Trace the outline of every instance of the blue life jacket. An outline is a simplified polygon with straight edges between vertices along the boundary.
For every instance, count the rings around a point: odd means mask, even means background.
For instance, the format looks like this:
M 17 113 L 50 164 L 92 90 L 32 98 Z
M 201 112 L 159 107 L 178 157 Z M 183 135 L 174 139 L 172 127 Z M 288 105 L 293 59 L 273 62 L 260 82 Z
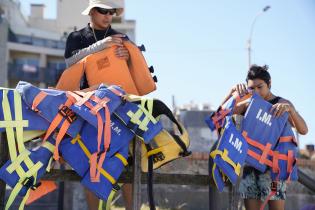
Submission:
M 13 128 L 19 126 L 14 126 L 17 122 L 21 122 L 23 126 L 23 130 L 45 130 L 49 127 L 49 123 L 32 111 L 25 103 L 21 98 L 20 94 L 16 91 L 12 89 L 0 89 L 0 132 L 4 132 L 9 127 Z
M 218 135 L 220 134 L 220 129 L 224 127 L 225 121 L 225 117 L 228 116 L 232 116 L 233 114 L 234 109 L 237 103 L 238 103 L 247 99 L 251 97 L 251 93 L 248 94 L 244 96 L 239 96 L 239 95 L 235 93 L 221 106 L 217 109 L 217 111 L 211 113 L 211 115 L 206 117 L 205 120 L 206 123 L 210 129 L 212 131 L 216 130 Z
M 82 101 L 71 106 L 72 110 L 90 124 L 97 128 L 98 126 L 98 119 L 96 116 L 97 113 L 99 113 L 103 123 L 107 120 L 105 119 L 106 113 L 107 108 L 111 116 L 114 110 L 116 110 L 118 106 L 120 106 L 123 101 L 122 97 L 125 95 L 125 91 L 118 86 L 114 85 L 107 87 L 102 84 L 96 91 L 90 92 L 93 94 L 86 94 L 86 99 L 83 98 Z
M 85 123 L 82 130 L 81 135 L 73 139 L 67 138 L 62 141 L 60 145 L 60 151 L 62 156 L 65 160 L 76 172 L 79 176 L 83 177 L 86 173 L 90 171 L 93 176 L 95 171 L 91 171 L 91 156 L 96 153 L 99 158 L 103 153 L 108 157 L 112 157 L 119 151 L 123 148 L 129 146 L 129 142 L 131 141 L 135 134 L 132 132 L 123 124 L 117 118 L 115 115 L 112 115 L 111 128 L 111 140 L 109 149 L 105 151 L 103 142 L 100 146 L 100 152 L 98 152 L 97 131 L 95 127 L 88 123 Z M 94 178 L 98 178 L 100 177 L 95 177 L 91 176 Z
M 246 111 L 242 125 L 242 133 L 248 144 L 248 154 L 246 159 L 246 163 L 262 172 L 265 172 L 267 165 L 270 164 L 270 156 L 272 156 L 272 152 L 274 149 L 277 141 L 280 136 L 283 129 L 286 123 L 288 118 L 288 114 L 286 113 L 279 117 L 274 117 L 270 111 L 272 106 L 273 105 L 263 99 L 258 95 L 254 94 L 251 99 L 249 106 Z
M 214 162 L 219 169 L 228 177 L 232 184 L 236 184 L 238 176 L 239 176 L 241 171 L 241 167 L 245 164 L 245 158 L 246 160 L 248 146 L 246 141 L 241 134 L 236 128 L 233 122 L 231 117 L 226 117 L 225 122 L 224 130 L 223 130 L 217 146 L 215 150 L 210 153 L 210 155 L 213 159 Z
M 28 197 L 30 189 L 36 189 L 38 185 L 40 178 L 45 174 L 46 170 L 50 170 L 50 163 L 54 149 L 54 145 L 55 141 L 53 138 L 49 138 L 45 143 L 36 150 L 31 151 L 27 150 L 22 151 L 14 160 L 10 160 L 5 163 L 0 169 L 0 178 L 8 185 L 13 188 L 13 189 L 6 205 L 6 210 L 10 207 L 17 195 L 24 196 L 24 198 L 21 203 L 20 208 L 23 208 Z
M 141 98 L 141 100 L 137 101 L 129 102 L 128 100 L 123 104 L 117 108 L 114 114 L 130 129 L 139 137 L 146 143 L 149 143 L 158 133 L 162 131 L 163 128 L 161 123 L 155 118 L 152 115 L 153 110 L 148 110 L 154 106 L 148 106 L 149 108 L 146 107 L 147 100 L 145 98 Z M 154 102 L 150 100 L 152 103 Z
M 298 180 L 297 165 L 297 157 L 298 149 L 296 140 L 290 124 L 291 123 L 287 122 L 278 141 L 278 143 L 273 153 L 272 160 L 272 166 L 270 171 L 272 180 L 284 180 L 282 181 L 289 180 L 294 181 Z
M 18 90 L 26 104 L 46 120 L 51 123 L 54 121 L 57 116 L 61 116 L 57 127 L 60 129 L 66 122 L 70 124 L 66 132 L 70 136 L 74 137 L 78 134 L 82 127 L 83 119 L 74 114 L 70 108 L 76 101 L 72 99 L 63 91 L 56 90 L 50 89 L 41 89 L 30 84 L 26 82 L 19 82 L 16 88 L 17 92 Z M 43 99 L 39 101 L 39 104 L 35 104 L 35 98 L 40 96 L 41 94 Z
M 127 163 L 129 147 L 130 146 L 126 145 L 123 147 L 116 153 L 112 156 L 107 156 L 104 162 L 100 172 L 101 173 L 100 180 L 99 182 L 92 182 L 91 179 L 90 173 L 86 173 L 82 180 L 81 179 L 81 184 L 95 194 L 98 198 L 106 201 L 112 190 L 115 184 L 117 183 L 120 176 L 123 170 L 128 163 L 128 161 Z

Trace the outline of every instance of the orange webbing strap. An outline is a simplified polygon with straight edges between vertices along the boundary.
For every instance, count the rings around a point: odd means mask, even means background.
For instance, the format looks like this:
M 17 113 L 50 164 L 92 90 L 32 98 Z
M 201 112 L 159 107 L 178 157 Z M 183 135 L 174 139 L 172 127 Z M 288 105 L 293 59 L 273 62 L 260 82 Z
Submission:
M 246 139 L 247 143 L 257 148 L 262 151 L 262 154 L 260 155 L 249 149 L 248 150 L 247 154 L 259 161 L 260 164 L 265 164 L 271 167 L 273 166 L 273 162 L 268 159 L 267 158 L 268 155 L 273 156 L 273 152 L 271 149 L 272 144 L 268 143 L 265 145 L 262 144 L 257 141 L 253 140 L 249 138 L 247 132 L 245 131 L 243 131 L 242 134 L 245 139 Z
M 97 126 L 98 134 L 97 136 L 98 148 L 97 152 L 91 154 L 90 159 L 90 171 L 91 181 L 94 182 L 99 182 L 100 174 L 101 169 L 106 156 L 106 152 L 108 149 L 110 144 L 111 136 L 111 129 L 110 125 L 111 123 L 110 116 L 110 112 L 108 107 L 107 104 L 110 100 L 110 99 L 106 97 L 102 99 L 99 98 L 93 95 L 88 94 L 88 97 L 84 97 L 86 98 L 80 102 L 82 103 L 84 100 L 83 104 L 87 106 L 90 110 L 90 112 L 94 115 L 96 115 L 98 124 Z M 97 163 L 98 157 L 98 155 L 101 151 L 101 147 L 100 149 L 102 139 L 103 131 L 104 133 L 104 151 L 100 156 L 99 160 Z M 99 110 L 103 108 L 104 108 L 105 112 L 105 124 L 99 112 Z M 94 107 L 89 101 L 85 99 L 90 99 L 97 103 Z
M 98 111 L 105 107 L 107 107 L 107 105 L 106 105 L 110 100 L 109 98 L 105 97 L 102 99 L 99 98 L 95 96 L 92 96 L 91 99 L 97 103 L 91 110 L 90 112 L 94 115 L 96 115 L 97 112 L 100 112 Z
M 77 94 L 76 98 L 78 98 L 77 102 L 75 104 L 79 106 L 81 106 L 87 102 L 95 92 L 96 91 L 91 91 L 84 93 L 85 92 L 75 91 L 74 93 L 70 93 L 74 95 Z
M 271 198 L 272 196 L 276 195 L 277 191 L 278 182 L 274 181 L 272 181 L 271 184 L 271 191 L 267 197 L 264 201 L 260 208 L 260 210 L 264 210 L 265 207 L 268 202 Z
M 70 126 L 71 122 L 67 119 L 66 118 L 60 128 L 58 133 L 56 139 L 54 154 L 53 156 L 55 160 L 59 160 L 59 152 L 58 148 L 61 141 L 65 135 Z M 49 127 L 43 140 L 46 141 L 51 134 L 53 133 L 64 118 L 64 117 L 59 111 L 51 123 Z M 72 105 L 76 102 L 76 99 L 73 97 L 69 95 L 67 95 L 68 97 L 67 101 L 62 105 L 60 105 L 59 110 L 64 106 L 69 108 Z
M 33 101 L 31 109 L 32 109 L 32 110 L 37 112 L 38 111 L 37 107 L 43 100 L 47 95 L 47 93 L 43 91 L 40 91 L 38 95 L 37 94 Z
M 248 99 L 253 96 L 252 95 L 251 93 L 246 94 L 245 96 L 241 97 L 236 93 L 237 94 L 233 94 L 233 96 L 236 101 L 235 105 L 236 104 L 239 103 Z
M 118 96 L 123 96 L 124 94 L 120 91 L 111 86 L 107 88 L 109 89 L 109 90 Z
M 273 162 L 272 167 L 273 174 L 274 173 L 278 173 L 280 172 L 279 163 L 279 153 L 278 151 L 274 151 L 273 155 L 272 164 Z
M 222 127 L 223 126 L 219 124 L 219 120 L 220 120 L 226 117 L 231 111 L 232 110 L 226 109 L 222 109 L 218 112 L 217 113 L 221 115 L 217 116 L 216 114 L 210 118 L 213 120 L 213 121 L 216 127 L 216 130 L 220 130 L 218 129 Z
M 279 138 L 279 142 L 282 143 L 287 143 L 292 142 L 296 144 L 297 146 L 298 144 L 294 136 L 283 136 Z
M 111 139 L 111 126 L 110 114 L 108 106 L 107 107 L 106 102 L 103 106 L 105 110 L 105 125 L 100 115 L 100 113 L 96 113 L 98 121 L 98 150 L 97 152 L 92 154 L 90 160 L 91 168 L 90 166 L 91 181 L 94 182 L 99 182 L 100 174 L 101 169 L 106 156 L 106 153 L 109 148 Z M 103 131 L 104 131 L 104 151 L 101 155 L 98 164 L 97 161 L 97 156 L 100 151 L 101 139 Z M 98 170 L 96 172 L 96 162 L 97 164 L 97 168 Z
M 289 150 L 288 152 L 287 161 L 287 173 L 291 174 L 293 170 L 294 162 L 295 164 L 295 159 L 293 150 Z

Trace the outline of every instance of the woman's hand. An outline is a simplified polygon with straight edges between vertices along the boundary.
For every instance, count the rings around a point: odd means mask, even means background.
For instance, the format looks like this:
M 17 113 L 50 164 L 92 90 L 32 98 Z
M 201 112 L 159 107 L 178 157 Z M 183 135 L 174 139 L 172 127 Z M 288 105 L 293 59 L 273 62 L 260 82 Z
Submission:
M 236 84 L 231 90 L 231 95 L 235 92 L 237 92 L 239 96 L 243 96 L 247 94 L 248 94 L 247 86 L 245 84 L 239 83 L 241 84 Z
M 278 117 L 280 117 L 282 115 L 286 112 L 291 113 L 295 111 L 293 106 L 291 106 L 291 104 L 287 102 L 280 102 L 278 103 L 273 105 L 270 111 L 272 114 L 273 112 L 273 116 Z

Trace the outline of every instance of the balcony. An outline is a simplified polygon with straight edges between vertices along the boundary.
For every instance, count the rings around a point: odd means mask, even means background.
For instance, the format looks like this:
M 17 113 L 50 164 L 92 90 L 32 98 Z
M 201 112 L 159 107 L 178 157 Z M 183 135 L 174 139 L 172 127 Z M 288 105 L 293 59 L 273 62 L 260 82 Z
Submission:
M 37 38 L 37 37 L 23 35 L 15 34 L 11 31 L 9 31 L 9 41 L 12 42 L 21 44 L 25 44 L 35 46 L 50 48 L 57 49 L 65 49 L 65 41 L 57 40 L 53 40 L 41 38 Z
M 40 75 L 41 71 L 39 67 L 34 65 L 25 64 L 21 64 L 11 63 L 8 67 L 8 78 L 11 80 L 15 80 L 19 81 L 21 80 L 29 82 L 39 82 L 41 81 L 41 77 Z
M 64 69 L 65 68 L 54 68 L 50 67 L 46 68 L 42 68 L 25 64 L 9 64 L 8 71 L 8 79 L 10 80 L 21 81 L 26 81 L 32 83 L 40 83 L 40 82 L 44 83 L 48 86 L 55 86 Z

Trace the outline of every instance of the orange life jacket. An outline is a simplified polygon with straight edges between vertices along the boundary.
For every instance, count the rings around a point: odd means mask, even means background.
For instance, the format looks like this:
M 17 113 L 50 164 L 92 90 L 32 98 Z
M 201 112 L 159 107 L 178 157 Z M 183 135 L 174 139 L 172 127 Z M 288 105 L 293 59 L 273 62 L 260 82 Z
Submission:
M 64 90 L 68 90 L 72 91 L 80 89 L 80 80 L 85 72 L 89 86 L 97 85 L 101 83 L 104 83 L 108 85 L 120 85 L 128 94 L 145 95 L 155 90 L 156 86 L 148 68 L 147 64 L 140 50 L 133 44 L 129 41 L 125 41 L 124 44 L 128 50 L 130 55 L 128 62 L 122 59 L 119 59 L 115 54 L 115 47 L 107 48 L 99 52 L 87 56 L 64 71 L 57 84 L 56 88 Z

